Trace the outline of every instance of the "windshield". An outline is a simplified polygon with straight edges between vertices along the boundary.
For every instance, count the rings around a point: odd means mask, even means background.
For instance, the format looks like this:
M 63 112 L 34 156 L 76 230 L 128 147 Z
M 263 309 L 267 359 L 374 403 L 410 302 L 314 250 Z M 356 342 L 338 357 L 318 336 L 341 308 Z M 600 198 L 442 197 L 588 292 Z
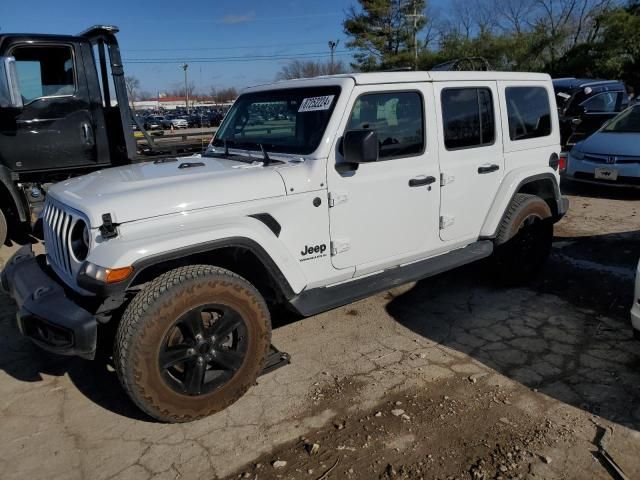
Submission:
M 215 137 L 212 145 L 222 147 L 226 140 L 228 145 L 253 150 L 260 150 L 260 144 L 268 151 L 303 155 L 313 153 L 319 145 L 340 93 L 340 87 L 313 87 L 266 91 L 241 95 L 230 110 Z
M 640 133 L 640 105 L 636 105 L 622 112 L 603 128 L 603 132 L 633 133 Z

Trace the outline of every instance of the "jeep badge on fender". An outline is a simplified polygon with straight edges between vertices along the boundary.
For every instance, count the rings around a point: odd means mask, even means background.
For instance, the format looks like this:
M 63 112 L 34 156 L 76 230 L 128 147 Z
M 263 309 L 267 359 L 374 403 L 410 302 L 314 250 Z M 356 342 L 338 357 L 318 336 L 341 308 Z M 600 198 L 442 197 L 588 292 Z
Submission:
M 305 246 L 305 250 L 301 251 L 301 255 L 304 256 L 311 254 L 321 254 L 325 252 L 326 250 L 326 246 L 327 245 L 323 244 L 321 245 L 309 246 Z

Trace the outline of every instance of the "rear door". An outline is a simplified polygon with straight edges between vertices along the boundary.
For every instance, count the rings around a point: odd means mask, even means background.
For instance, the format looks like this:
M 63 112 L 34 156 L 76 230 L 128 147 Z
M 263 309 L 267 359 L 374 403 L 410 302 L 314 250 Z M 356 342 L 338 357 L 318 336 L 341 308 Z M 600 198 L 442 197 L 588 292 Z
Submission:
M 497 86 L 497 82 L 437 82 L 434 86 L 437 108 L 437 117 L 440 122 L 438 131 L 441 180 L 440 237 L 442 241 L 459 243 L 477 239 L 481 228 L 501 182 L 504 170 L 504 161 Z
M 15 43 L 7 53 L 15 57 L 19 84 L 25 107 L 16 114 L 10 130 L 5 127 L 1 133 L 5 137 L 2 142 L 3 156 L 14 171 L 28 171 L 67 168 L 95 164 L 97 160 L 94 129 L 87 86 L 79 43 L 36 42 Z

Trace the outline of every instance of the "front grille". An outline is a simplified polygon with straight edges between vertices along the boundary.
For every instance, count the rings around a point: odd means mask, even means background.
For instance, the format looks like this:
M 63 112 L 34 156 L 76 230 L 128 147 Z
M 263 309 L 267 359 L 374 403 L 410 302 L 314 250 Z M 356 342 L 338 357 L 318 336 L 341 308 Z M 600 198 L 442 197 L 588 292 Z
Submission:
M 45 207 L 42 214 L 45 245 L 48 259 L 53 268 L 60 274 L 64 274 L 72 279 L 80 263 L 72 255 L 70 251 L 70 235 L 75 224 L 81 218 L 76 212 L 66 209 L 49 197 L 47 197 Z
M 610 155 L 593 154 L 589 153 L 585 153 L 585 159 L 593 163 L 610 164 L 627 164 L 640 163 L 640 157 L 636 156 Z

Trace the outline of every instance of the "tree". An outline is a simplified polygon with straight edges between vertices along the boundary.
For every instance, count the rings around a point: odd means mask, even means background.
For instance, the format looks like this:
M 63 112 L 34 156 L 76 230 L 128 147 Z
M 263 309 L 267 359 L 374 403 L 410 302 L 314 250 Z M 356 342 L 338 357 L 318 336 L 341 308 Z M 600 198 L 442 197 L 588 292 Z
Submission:
M 343 24 L 345 34 L 349 37 L 348 47 L 356 50 L 354 67 L 362 71 L 384 69 L 413 65 L 412 54 L 414 47 L 414 34 L 422 31 L 426 21 L 425 16 L 421 15 L 425 10 L 425 0 L 358 0 L 359 8 L 351 7 L 347 12 L 347 16 Z
M 276 80 L 284 80 L 300 78 L 308 78 L 325 75 L 344 73 L 348 70 L 342 61 L 334 61 L 332 66 L 330 62 L 320 62 L 310 61 L 294 60 L 283 66 L 276 76 Z
M 140 81 L 134 76 L 125 76 L 125 82 L 127 93 L 129 100 L 131 109 L 134 109 L 134 102 L 136 101 L 137 91 L 140 86 Z
M 211 95 L 216 103 L 226 103 L 234 101 L 238 97 L 238 93 L 235 87 L 231 87 L 229 88 L 218 89 L 212 88 L 211 91 Z

